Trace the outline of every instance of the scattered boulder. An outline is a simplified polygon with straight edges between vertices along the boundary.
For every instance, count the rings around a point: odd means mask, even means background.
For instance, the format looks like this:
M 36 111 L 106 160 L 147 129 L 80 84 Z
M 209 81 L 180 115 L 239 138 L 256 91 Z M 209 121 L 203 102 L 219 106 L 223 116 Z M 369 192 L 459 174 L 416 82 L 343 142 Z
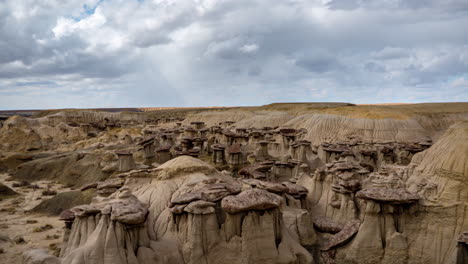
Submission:
M 15 236 L 13 239 L 14 243 L 17 244 L 24 244 L 28 242 L 21 236 Z
M 0 184 L 0 199 L 4 198 L 8 198 L 11 197 L 16 196 L 18 193 L 13 190 L 7 186 L 1 183 Z
M 34 207 L 31 211 L 34 212 L 44 213 L 50 215 L 58 215 L 64 210 L 69 209 L 73 207 L 78 205 L 90 203 L 96 191 L 92 189 L 89 189 L 85 191 L 72 191 L 59 193 L 51 198 L 46 200 L 41 201 L 38 205 Z
M 7 234 L 4 234 L 0 233 L 0 243 L 4 243 L 12 241 L 11 240 Z
M 327 251 L 333 248 L 344 244 L 350 240 L 359 230 L 360 225 L 360 221 L 358 220 L 353 220 L 344 225 L 343 229 L 330 238 L 327 243 L 324 244 L 320 249 L 323 251 Z
M 313 223 L 315 228 L 322 232 L 330 233 L 334 234 L 339 232 L 343 229 L 344 225 L 337 222 L 332 219 L 327 218 L 319 216 L 315 216 L 317 217 L 313 217 Z
M 26 251 L 22 254 L 23 260 L 22 264 L 61 264 L 60 260 L 56 257 L 51 255 L 49 255 L 47 251 L 43 249 L 34 249 Z

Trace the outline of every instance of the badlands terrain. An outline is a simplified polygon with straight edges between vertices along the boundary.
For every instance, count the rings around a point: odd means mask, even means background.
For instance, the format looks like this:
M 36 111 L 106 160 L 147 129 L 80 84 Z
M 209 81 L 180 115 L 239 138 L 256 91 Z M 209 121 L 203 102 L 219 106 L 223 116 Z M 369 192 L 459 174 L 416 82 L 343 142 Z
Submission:
M 163 109 L 81 110 L 60 110 L 0 113 L 0 262 L 34 264 L 137 264 L 170 263 L 192 264 L 255 263 L 452 264 L 468 263 L 468 103 L 381 105 L 356 105 L 341 103 L 279 103 L 259 107 Z

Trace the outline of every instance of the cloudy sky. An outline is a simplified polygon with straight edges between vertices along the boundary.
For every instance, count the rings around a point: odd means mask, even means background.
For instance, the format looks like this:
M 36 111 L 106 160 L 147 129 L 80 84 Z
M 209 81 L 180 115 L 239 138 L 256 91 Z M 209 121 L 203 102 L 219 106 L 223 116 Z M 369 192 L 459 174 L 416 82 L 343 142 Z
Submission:
M 332 101 L 362 103 L 468 101 L 468 0 L 154 0 L 0 0 L 0 109 L 177 106 L 259 105 L 273 102 Z

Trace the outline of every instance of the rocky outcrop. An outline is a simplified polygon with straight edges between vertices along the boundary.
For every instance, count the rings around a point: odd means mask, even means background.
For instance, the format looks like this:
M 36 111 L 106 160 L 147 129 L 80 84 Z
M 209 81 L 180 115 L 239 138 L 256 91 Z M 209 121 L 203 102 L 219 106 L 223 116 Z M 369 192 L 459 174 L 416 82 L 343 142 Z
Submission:
M 125 180 L 126 184 L 108 197 L 97 196 L 91 204 L 72 208 L 61 216 L 64 221 L 73 222 L 66 244 L 61 253 L 62 263 L 82 263 L 86 258 L 89 263 L 254 263 L 261 261 L 271 263 L 312 263 L 313 259 L 310 254 L 301 244 L 313 245 L 315 241 L 315 233 L 307 225 L 312 225 L 311 217 L 305 210 L 295 207 L 285 206 L 284 194 L 272 192 L 250 186 L 242 187 L 242 183 L 224 174 L 218 172 L 204 162 L 188 156 L 181 156 L 170 161 L 156 169 L 136 170 L 120 175 Z M 119 186 L 109 181 L 97 185 L 97 188 Z M 300 187 L 286 186 L 282 185 L 285 192 L 293 192 Z M 127 188 L 133 189 L 133 196 Z
M 137 231 L 143 227 L 139 226 L 145 221 L 147 213 L 147 206 L 139 201 L 128 189 L 124 188 L 107 198 L 109 199 L 96 199 L 89 205 L 76 206 L 68 211 L 69 215 L 61 217 L 65 221 L 70 221 L 71 217 L 70 212 L 75 216 L 74 221 L 60 254 L 63 259 L 61 263 L 134 263 L 137 259 L 135 253 L 137 243 L 139 239 Z
M 12 171 L 15 178 L 25 180 L 51 179 L 81 187 L 81 191 L 69 192 L 78 197 L 97 195 L 88 203 L 69 208 L 63 206 L 69 193 L 63 193 L 41 203 L 44 209 L 67 209 L 59 217 L 65 224 L 64 245 L 59 259 L 61 263 L 282 263 L 421 263 L 454 264 L 465 259 L 466 245 L 463 232 L 468 229 L 466 216 L 468 195 L 466 188 L 468 138 L 465 121 L 446 128 L 462 116 L 437 113 L 433 117 L 445 115 L 440 121 L 431 121 L 432 117 L 414 112 L 403 114 L 394 118 L 387 118 L 386 114 L 370 112 L 362 115 L 352 112 L 365 106 L 310 110 L 302 107 L 300 111 L 283 108 L 278 112 L 242 110 L 209 112 L 192 115 L 184 120 L 173 118 L 151 120 L 133 116 L 97 114 L 59 114 L 41 118 L 10 118 L 0 130 L 0 169 Z M 9 143 L 9 139 L 23 142 L 17 146 Z

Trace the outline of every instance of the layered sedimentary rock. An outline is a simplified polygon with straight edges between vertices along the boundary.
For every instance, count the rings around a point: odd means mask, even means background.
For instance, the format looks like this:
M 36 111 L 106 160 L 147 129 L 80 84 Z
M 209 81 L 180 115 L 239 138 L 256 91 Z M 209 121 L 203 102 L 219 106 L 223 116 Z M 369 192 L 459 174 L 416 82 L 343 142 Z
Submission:
M 327 226 L 320 220 L 316 225 L 320 231 L 319 235 L 338 231 L 345 223 L 347 219 L 361 220 L 359 230 L 355 236 L 347 245 L 337 248 L 334 254 L 323 254 L 324 258 L 339 263 L 457 263 L 457 237 L 467 226 L 466 211 L 467 201 L 466 174 L 467 146 L 466 121 L 454 125 L 430 148 L 416 155 L 408 166 L 394 165 L 386 165 L 371 173 L 372 168 L 364 163 L 337 161 L 328 164 L 311 175 L 303 175 L 298 182 L 310 189 L 308 199 L 313 214 L 324 214 L 339 223 Z M 441 154 L 446 151 L 451 154 Z M 351 208 L 351 214 L 346 212 Z
M 59 148 L 64 145 L 71 144 L 98 136 L 101 132 L 111 128 L 120 128 L 144 122 L 149 120 L 149 118 L 138 113 L 112 113 L 92 111 L 80 111 L 72 112 L 65 111 L 39 118 L 28 118 L 20 116 L 14 116 L 5 121 L 3 126 L 0 129 L 0 137 L 1 147 L 3 151 L 27 151 L 42 150 L 42 151 Z
M 430 149 L 418 154 L 413 160 L 413 172 L 407 182 L 409 189 L 419 194 L 422 198 L 421 202 L 423 206 L 415 212 L 408 228 L 414 237 L 409 246 L 409 262 L 416 263 L 422 263 L 435 260 L 439 263 L 453 263 L 456 258 L 456 240 L 458 235 L 468 228 L 468 217 L 466 213 L 468 209 L 468 162 L 468 121 L 453 124 Z M 438 243 L 432 243 L 428 241 L 438 241 Z
M 286 124 L 298 128 L 306 128 L 308 132 L 304 139 L 309 140 L 315 144 L 326 141 L 336 141 L 345 140 L 350 136 L 357 136 L 374 141 L 386 141 L 390 140 L 397 141 L 412 141 L 424 138 L 429 137 L 429 133 L 415 120 L 374 119 L 358 118 L 352 118 L 344 116 L 317 114 L 310 114 L 297 117 L 291 120 Z M 336 133 L 328 133 L 333 130 Z

